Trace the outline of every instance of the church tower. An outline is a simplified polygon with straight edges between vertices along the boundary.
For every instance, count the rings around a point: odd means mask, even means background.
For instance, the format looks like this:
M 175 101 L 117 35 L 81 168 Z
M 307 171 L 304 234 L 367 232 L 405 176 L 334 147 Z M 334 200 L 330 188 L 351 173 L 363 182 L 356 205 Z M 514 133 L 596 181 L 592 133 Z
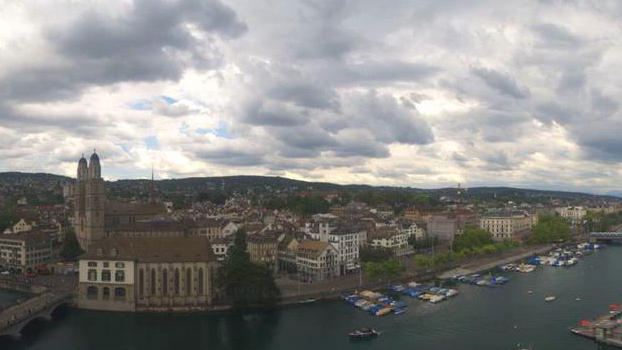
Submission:
M 81 246 L 85 246 L 84 240 L 86 229 L 85 207 L 86 193 L 86 186 L 88 175 L 87 160 L 82 156 L 79 161 L 77 172 L 77 180 L 74 186 L 73 194 L 74 196 L 74 220 L 73 222 L 76 235 Z
M 101 167 L 99 157 L 95 152 L 91 156 L 88 164 L 84 157 L 80 159 L 78 166 L 77 178 L 77 182 L 74 189 L 74 225 L 78 241 L 83 249 L 87 250 L 92 243 L 99 240 L 104 237 L 105 192 L 104 182 L 101 176 Z

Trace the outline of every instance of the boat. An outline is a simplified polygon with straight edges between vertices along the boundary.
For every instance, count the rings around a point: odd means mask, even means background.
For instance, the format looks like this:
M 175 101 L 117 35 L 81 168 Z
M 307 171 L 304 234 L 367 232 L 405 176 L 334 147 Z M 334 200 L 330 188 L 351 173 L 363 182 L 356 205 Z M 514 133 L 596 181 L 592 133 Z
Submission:
M 307 304 L 312 303 L 316 301 L 316 299 L 306 299 L 308 300 L 303 300 L 298 302 L 298 304 Z
M 441 295 L 435 295 L 437 296 L 432 296 L 429 300 L 429 302 L 433 303 L 437 303 L 441 301 L 445 300 L 445 297 Z
M 545 301 L 549 302 L 552 301 L 553 301 L 557 298 L 554 296 L 547 296 L 545 299 Z
M 382 316 L 387 314 L 393 310 L 391 307 L 386 307 L 377 311 L 375 315 L 378 316 Z
M 395 315 L 399 315 L 405 313 L 406 311 L 407 310 L 402 308 L 400 309 L 395 309 L 394 312 Z
M 357 330 L 353 332 L 349 333 L 349 338 L 355 340 L 362 339 L 366 339 L 376 337 L 380 334 L 374 329 L 368 328 L 362 328 L 359 330 Z

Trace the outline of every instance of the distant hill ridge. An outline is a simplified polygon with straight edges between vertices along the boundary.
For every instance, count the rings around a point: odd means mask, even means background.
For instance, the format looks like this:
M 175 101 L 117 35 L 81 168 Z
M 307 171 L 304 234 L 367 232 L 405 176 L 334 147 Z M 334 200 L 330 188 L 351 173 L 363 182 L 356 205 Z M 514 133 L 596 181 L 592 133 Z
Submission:
M 423 189 L 410 187 L 376 186 L 357 184 L 342 185 L 324 182 L 313 182 L 293 179 L 277 176 L 238 175 L 239 176 L 194 177 L 175 179 L 155 180 L 157 187 L 162 189 L 195 187 L 200 189 L 221 188 L 223 181 L 227 190 L 269 186 L 275 189 L 297 187 L 299 191 L 314 190 L 326 191 L 337 190 L 352 190 L 356 191 L 371 190 L 406 191 L 414 193 L 426 193 L 441 196 L 455 197 L 458 188 Z M 605 198 L 614 199 L 618 193 L 613 193 L 606 195 L 598 195 L 579 192 L 529 189 L 498 186 L 499 187 L 470 187 L 463 195 L 468 196 L 519 196 L 536 197 L 547 196 L 563 198 L 568 197 Z M 75 180 L 66 176 L 46 173 L 0 172 L 0 181 L 19 181 L 28 179 L 32 180 L 62 182 Z M 108 181 L 111 187 L 129 187 L 150 181 L 146 179 L 121 179 L 123 180 Z

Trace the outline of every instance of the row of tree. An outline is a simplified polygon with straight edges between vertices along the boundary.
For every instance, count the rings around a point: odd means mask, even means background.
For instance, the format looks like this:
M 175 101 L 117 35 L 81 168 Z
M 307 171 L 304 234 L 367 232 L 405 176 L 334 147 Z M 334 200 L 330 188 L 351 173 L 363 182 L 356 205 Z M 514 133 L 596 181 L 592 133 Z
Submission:
M 390 278 L 398 276 L 402 272 L 406 269 L 397 259 L 393 258 L 380 262 L 368 262 L 364 264 L 364 268 L 366 276 L 373 277 L 386 277 Z

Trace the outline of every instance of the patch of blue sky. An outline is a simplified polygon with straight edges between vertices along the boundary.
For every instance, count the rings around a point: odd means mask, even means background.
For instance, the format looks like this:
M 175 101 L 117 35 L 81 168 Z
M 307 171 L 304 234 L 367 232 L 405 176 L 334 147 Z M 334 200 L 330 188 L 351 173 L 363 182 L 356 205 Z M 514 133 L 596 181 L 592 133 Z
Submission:
M 163 95 L 159 97 L 168 104 L 170 105 L 175 103 L 179 100 L 173 98 L 169 96 L 168 96 Z
M 151 110 L 152 108 L 152 102 L 148 100 L 139 100 L 128 103 L 127 107 L 134 110 Z
M 232 139 L 234 138 L 233 134 L 230 133 L 228 129 L 228 125 L 225 123 L 220 123 L 217 127 L 212 129 L 206 128 L 198 128 L 194 131 L 199 134 L 204 135 L 209 133 L 217 136 L 223 138 Z
M 156 137 L 154 136 L 150 136 L 146 138 L 145 137 L 144 143 L 145 141 L 145 145 L 148 150 L 158 150 L 159 148 L 159 143 Z

